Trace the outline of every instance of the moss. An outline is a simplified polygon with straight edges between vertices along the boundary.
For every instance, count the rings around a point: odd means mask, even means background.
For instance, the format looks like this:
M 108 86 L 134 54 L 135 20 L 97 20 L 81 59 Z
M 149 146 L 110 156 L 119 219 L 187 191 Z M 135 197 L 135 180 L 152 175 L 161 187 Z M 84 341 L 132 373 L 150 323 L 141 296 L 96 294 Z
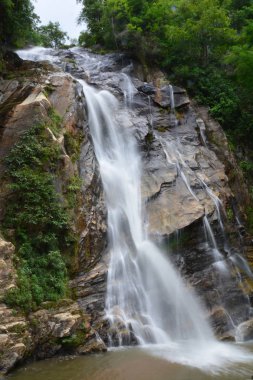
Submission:
M 54 108 L 51 108 L 49 111 L 50 122 L 50 126 L 49 126 L 51 130 L 57 138 L 58 136 L 59 138 L 62 128 L 62 117 L 58 114 Z
M 80 193 L 82 185 L 82 181 L 81 178 L 77 175 L 75 175 L 68 180 L 68 182 L 66 190 L 66 198 L 68 202 L 68 206 L 71 208 L 75 208 L 75 207 L 78 203 L 78 196 Z
M 71 158 L 72 162 L 73 162 L 77 161 L 80 156 L 81 151 L 81 147 L 83 140 L 83 134 L 80 132 L 75 135 L 72 133 L 68 131 L 64 134 L 64 145 L 66 150 L 68 154 Z
M 54 88 L 51 84 L 47 85 L 46 85 L 43 90 L 44 93 L 47 98 L 53 93 L 55 89 Z
M 59 341 L 59 342 L 65 350 L 70 351 L 71 351 L 84 344 L 85 342 L 86 334 L 86 330 L 84 324 L 82 324 L 82 326 L 81 330 L 79 330 L 74 334 L 68 337 L 61 338 Z
M 247 226 L 250 233 L 253 234 L 253 206 L 250 206 L 246 208 L 247 222 Z
M 234 213 L 231 207 L 227 207 L 226 212 L 227 218 L 229 222 L 232 222 L 234 219 Z
M 166 246 L 168 251 L 174 253 L 172 252 L 176 252 L 183 247 L 188 244 L 190 238 L 190 234 L 189 232 L 184 230 L 181 230 L 177 232 L 179 233 L 174 233 L 170 235 L 168 239 L 166 241 Z
M 154 137 L 152 132 L 148 132 L 146 136 L 145 137 L 145 142 L 148 146 L 149 145 L 153 142 L 154 138 Z
M 167 131 L 167 128 L 165 127 L 161 127 L 163 126 L 157 128 L 157 130 L 158 132 L 163 133 Z
M 18 324 L 14 325 L 8 328 L 8 332 L 18 334 L 18 335 L 22 335 L 27 329 L 26 325 L 21 324 Z
M 31 328 L 34 329 L 38 329 L 40 326 L 40 322 L 37 318 L 33 317 L 32 316 L 29 320 Z
M 239 163 L 240 167 L 243 171 L 245 175 L 248 175 L 253 176 L 253 162 L 248 160 L 244 160 Z

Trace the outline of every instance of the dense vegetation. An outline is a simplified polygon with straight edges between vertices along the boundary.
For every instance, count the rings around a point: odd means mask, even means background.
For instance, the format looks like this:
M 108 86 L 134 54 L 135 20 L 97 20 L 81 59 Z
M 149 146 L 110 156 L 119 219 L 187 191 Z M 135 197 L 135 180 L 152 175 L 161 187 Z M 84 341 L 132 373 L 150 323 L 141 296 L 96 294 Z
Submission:
M 68 216 L 63 203 L 55 189 L 54 180 L 57 174 L 57 164 L 60 154 L 59 145 L 52 142 L 46 128 L 56 129 L 59 122 L 59 117 L 52 113 L 50 122 L 45 125 L 39 125 L 26 132 L 12 150 L 6 160 L 7 173 L 9 177 L 12 194 L 7 206 L 4 224 L 5 231 L 14 231 L 14 241 L 17 251 L 16 263 L 18 270 L 18 276 L 17 287 L 9 291 L 6 297 L 6 302 L 11 306 L 17 306 L 26 311 L 30 311 L 46 300 L 55 301 L 66 294 L 67 273 L 66 266 L 61 253 L 69 246 L 69 255 L 71 251 L 71 238 Z
M 86 20 L 89 30 L 80 36 L 80 43 L 88 46 L 99 44 L 109 49 L 125 49 L 145 64 L 155 63 L 166 70 L 172 81 L 183 84 L 198 101 L 209 106 L 211 114 L 220 121 L 234 142 L 240 142 L 242 147 L 253 147 L 253 106 L 252 102 L 253 88 L 253 0 L 101 0 L 78 0 L 84 4 L 80 20 Z
M 4 58 L 3 60 L 4 51 L 11 48 L 21 48 L 29 44 L 40 45 L 47 47 L 55 47 L 59 48 L 63 46 L 68 38 L 67 34 L 61 30 L 59 23 L 55 22 L 55 23 L 50 22 L 46 25 L 39 26 L 40 18 L 34 13 L 34 8 L 30 0 L 0 0 L 0 73 L 4 66 Z
M 46 25 L 43 25 L 38 28 L 36 34 L 36 39 L 37 39 L 36 43 L 37 45 L 41 45 L 45 47 L 55 48 L 59 48 L 63 47 L 66 42 L 68 38 L 67 33 L 61 30 L 59 22 L 50 22 Z
M 28 41 L 32 41 L 34 33 L 36 29 L 36 26 L 39 20 L 38 16 L 34 12 L 34 8 L 30 0 L 0 0 L 0 50 L 5 46 L 22 47 Z

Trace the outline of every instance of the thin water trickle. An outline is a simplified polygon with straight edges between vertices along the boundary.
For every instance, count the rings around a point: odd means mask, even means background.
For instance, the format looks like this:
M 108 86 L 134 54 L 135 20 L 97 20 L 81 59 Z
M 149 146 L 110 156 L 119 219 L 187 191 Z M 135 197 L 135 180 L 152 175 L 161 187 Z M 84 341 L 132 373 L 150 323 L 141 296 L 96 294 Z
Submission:
M 153 113 L 151 101 L 152 101 L 150 96 L 148 96 L 149 110 L 149 122 L 151 129 L 152 133 L 154 129 L 153 123 L 154 125 L 153 120 Z
M 128 75 L 124 72 L 122 72 L 121 75 L 121 81 L 120 86 L 123 92 L 124 96 L 125 103 L 127 107 L 131 107 L 133 102 L 134 96 L 136 92 L 136 88 L 133 85 L 131 80 Z
M 174 113 L 175 113 L 175 104 L 174 93 L 173 86 L 171 85 L 169 85 L 170 101 L 171 112 Z

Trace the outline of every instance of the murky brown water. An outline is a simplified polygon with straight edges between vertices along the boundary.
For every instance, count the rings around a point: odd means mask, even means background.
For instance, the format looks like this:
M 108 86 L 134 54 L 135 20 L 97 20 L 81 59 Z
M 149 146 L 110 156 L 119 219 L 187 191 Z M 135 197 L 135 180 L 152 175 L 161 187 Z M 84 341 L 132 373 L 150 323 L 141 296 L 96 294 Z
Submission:
M 174 364 L 167 361 L 150 355 L 146 352 L 140 349 L 127 349 L 118 351 L 110 352 L 105 354 L 74 358 L 56 359 L 48 360 L 31 364 L 19 369 L 8 377 L 9 380 L 217 380 L 237 380 L 241 379 L 248 380 L 253 378 L 253 360 L 247 364 L 229 365 L 224 373 L 207 373 L 191 367 L 178 364 Z M 253 348 L 248 347 L 252 352 Z

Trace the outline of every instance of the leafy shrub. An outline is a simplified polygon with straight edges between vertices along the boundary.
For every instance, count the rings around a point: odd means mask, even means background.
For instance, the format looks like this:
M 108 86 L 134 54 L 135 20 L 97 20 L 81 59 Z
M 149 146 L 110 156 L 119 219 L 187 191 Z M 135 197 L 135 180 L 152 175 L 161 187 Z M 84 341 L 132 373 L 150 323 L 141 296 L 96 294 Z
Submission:
M 73 208 L 77 202 L 77 197 L 79 192 L 80 192 L 82 184 L 82 180 L 78 176 L 74 176 L 70 178 L 67 188 L 67 192 L 66 196 L 70 207 Z
M 24 134 L 12 150 L 6 160 L 7 172 L 11 180 L 10 187 L 12 194 L 7 206 L 4 225 L 5 229 L 15 229 L 15 242 L 17 249 L 17 269 L 18 276 L 17 287 L 9 291 L 6 297 L 6 301 L 11 307 L 16 306 L 28 312 L 47 300 L 56 301 L 66 293 L 67 276 L 66 265 L 60 252 L 69 245 L 70 237 L 68 216 L 54 185 L 54 176 L 57 169 L 57 162 L 60 154 L 58 145 L 54 143 L 46 132 L 46 128 L 55 124 L 55 117 L 51 124 L 36 126 Z

